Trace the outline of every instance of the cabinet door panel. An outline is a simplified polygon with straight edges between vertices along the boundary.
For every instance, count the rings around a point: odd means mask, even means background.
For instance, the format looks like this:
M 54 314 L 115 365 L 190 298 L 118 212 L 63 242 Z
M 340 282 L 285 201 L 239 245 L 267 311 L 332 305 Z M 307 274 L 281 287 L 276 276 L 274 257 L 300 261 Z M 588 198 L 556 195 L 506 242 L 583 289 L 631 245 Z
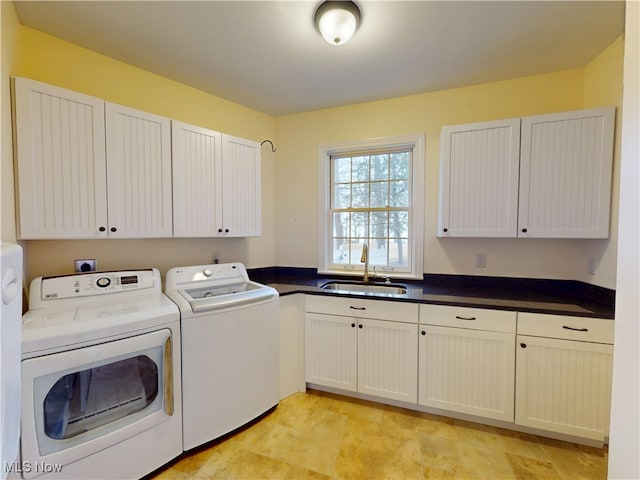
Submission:
M 222 201 L 223 211 L 222 226 L 224 235 L 241 237 L 252 236 L 259 236 L 261 232 L 261 154 L 259 143 L 222 134 Z
M 308 313 L 305 316 L 305 377 L 307 382 L 355 392 L 357 388 L 357 330 L 354 318 Z
M 419 363 L 419 404 L 432 407 L 507 421 L 514 421 L 514 377 L 515 363 L 514 334 L 431 326 L 420 326 Z
M 19 238 L 26 239 L 49 238 L 107 238 L 107 232 L 98 230 L 107 226 L 107 209 L 104 116 L 104 102 L 97 98 L 23 78 L 14 78 L 19 219 Z
M 358 319 L 358 392 L 413 403 L 417 402 L 417 325 L 394 322 L 365 319 Z
M 222 201 L 221 197 L 220 166 L 222 152 L 221 145 L 221 133 L 179 122 L 174 120 L 172 124 L 172 161 L 173 183 L 173 225 L 175 237 L 208 237 L 217 236 L 222 222 Z
M 518 335 L 517 357 L 516 406 L 515 420 L 517 424 L 602 441 L 608 433 L 610 407 L 613 345 L 524 336 Z
M 522 139 L 520 177 L 520 200 L 518 222 L 518 235 L 528 237 L 593 238 L 607 238 L 609 230 L 609 215 L 611 191 L 614 115 L 616 110 L 612 107 L 529 117 L 522 119 Z
M 170 122 L 167 118 L 113 104 L 106 104 L 108 194 L 109 216 L 109 237 L 116 238 L 172 237 L 171 157 Z
M 507 119 L 498 121 L 443 127 L 441 135 L 440 222 L 438 236 L 450 236 L 515 237 L 517 224 L 518 185 L 520 134 L 520 119 Z

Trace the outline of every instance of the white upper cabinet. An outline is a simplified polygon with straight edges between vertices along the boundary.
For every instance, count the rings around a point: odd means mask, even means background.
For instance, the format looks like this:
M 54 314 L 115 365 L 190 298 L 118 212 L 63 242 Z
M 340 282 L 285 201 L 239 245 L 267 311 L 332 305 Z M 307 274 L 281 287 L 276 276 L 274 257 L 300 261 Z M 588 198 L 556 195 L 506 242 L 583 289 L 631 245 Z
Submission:
M 24 78 L 14 78 L 19 225 L 20 239 L 170 237 L 172 233 L 170 124 L 168 119 L 120 106 L 106 103 L 100 99 Z
M 14 111 L 16 131 L 18 230 L 21 239 L 85 238 L 108 238 L 105 145 L 104 100 L 24 78 L 14 78 Z
M 174 237 L 211 237 L 215 236 L 238 237 L 259 236 L 261 232 L 261 156 L 259 143 L 172 120 L 173 180 L 173 201 Z
M 608 238 L 613 152 L 614 106 L 499 121 L 447 127 L 443 127 L 441 138 L 440 219 L 438 236 L 497 237 L 584 238 Z
M 259 143 L 223 134 L 124 106 L 109 103 L 97 98 L 17 76 L 14 80 L 18 230 L 20 239 L 199 237 L 227 236 L 232 237 L 260 236 L 261 232 L 261 152 Z
M 610 208 L 615 108 L 603 108 L 522 118 L 522 129 L 520 171 L 520 195 L 518 236 L 527 237 L 588 238 L 607 238 L 609 234 L 609 216 Z
M 170 119 L 118 105 L 106 103 L 106 135 L 109 232 L 111 238 L 172 237 L 171 162 Z
M 464 236 L 507 237 L 516 235 L 517 223 L 519 150 L 520 150 L 520 119 L 505 120 L 464 125 L 443 127 L 441 136 L 440 225 L 440 234 L 444 236 Z
M 221 164 L 222 150 L 221 133 L 173 120 L 172 125 L 173 186 L 174 237 L 206 237 L 217 236 L 221 223 L 222 212 L 220 206 L 222 198 L 221 185 Z
M 225 236 L 244 237 L 261 235 L 261 152 L 259 143 L 228 135 L 222 133 L 222 166 L 221 170 L 222 214 L 222 222 L 218 228 L 218 233 Z

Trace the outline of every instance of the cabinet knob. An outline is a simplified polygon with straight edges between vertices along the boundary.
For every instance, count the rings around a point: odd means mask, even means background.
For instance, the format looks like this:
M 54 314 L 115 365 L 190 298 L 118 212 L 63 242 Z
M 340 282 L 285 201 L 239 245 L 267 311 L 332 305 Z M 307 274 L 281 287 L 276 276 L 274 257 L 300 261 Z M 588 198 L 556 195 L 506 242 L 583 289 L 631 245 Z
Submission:
M 115 227 L 111 227 L 110 230 L 112 232 L 116 232 L 117 230 L 117 228 Z
M 355 328 L 356 325 L 354 324 L 356 323 L 352 323 L 351 326 L 353 328 Z
M 360 324 L 357 326 L 361 329 L 364 327 L 362 326 L 364 325 Z
M 448 228 L 443 228 L 443 232 L 446 232 L 444 233 L 448 232 Z
M 426 331 L 422 330 L 424 331 L 421 331 L 421 335 L 425 336 L 426 335 Z
M 524 233 L 527 233 L 528 229 L 527 231 L 527 228 L 523 228 L 521 231 Z
M 521 348 L 527 348 L 527 347 L 526 343 L 520 343 Z
M 106 228 L 104 226 L 100 226 L 102 227 L 99 227 L 99 231 L 102 232 L 106 231 Z
M 218 233 L 222 233 L 223 229 L 221 228 L 219 228 L 218 231 Z
M 229 228 L 225 229 L 225 233 L 229 233 L 229 229 L 227 229 Z

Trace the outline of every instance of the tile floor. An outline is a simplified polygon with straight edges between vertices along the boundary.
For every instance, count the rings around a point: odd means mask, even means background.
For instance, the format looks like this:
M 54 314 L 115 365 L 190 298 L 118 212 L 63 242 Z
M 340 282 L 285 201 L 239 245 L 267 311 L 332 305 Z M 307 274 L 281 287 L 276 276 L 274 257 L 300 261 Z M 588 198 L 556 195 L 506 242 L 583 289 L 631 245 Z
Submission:
M 249 427 L 229 437 L 188 454 L 148 478 L 156 480 L 177 479 L 392 479 L 605 479 L 607 471 L 607 450 L 578 445 L 413 411 L 316 391 L 310 391 L 285 398 L 274 411 Z

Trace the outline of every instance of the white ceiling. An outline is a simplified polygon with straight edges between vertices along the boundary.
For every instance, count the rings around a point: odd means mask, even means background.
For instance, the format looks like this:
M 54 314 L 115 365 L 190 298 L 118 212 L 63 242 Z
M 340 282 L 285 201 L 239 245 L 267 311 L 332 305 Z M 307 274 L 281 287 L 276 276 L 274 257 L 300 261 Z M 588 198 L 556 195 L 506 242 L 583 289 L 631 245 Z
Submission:
M 237 103 L 274 115 L 291 113 L 457 87 L 585 66 L 624 31 L 624 1 L 598 1 L 358 1 L 363 15 L 361 27 L 349 43 L 338 47 L 327 44 L 315 29 L 312 18 L 319 1 L 14 1 L 21 24 Z

